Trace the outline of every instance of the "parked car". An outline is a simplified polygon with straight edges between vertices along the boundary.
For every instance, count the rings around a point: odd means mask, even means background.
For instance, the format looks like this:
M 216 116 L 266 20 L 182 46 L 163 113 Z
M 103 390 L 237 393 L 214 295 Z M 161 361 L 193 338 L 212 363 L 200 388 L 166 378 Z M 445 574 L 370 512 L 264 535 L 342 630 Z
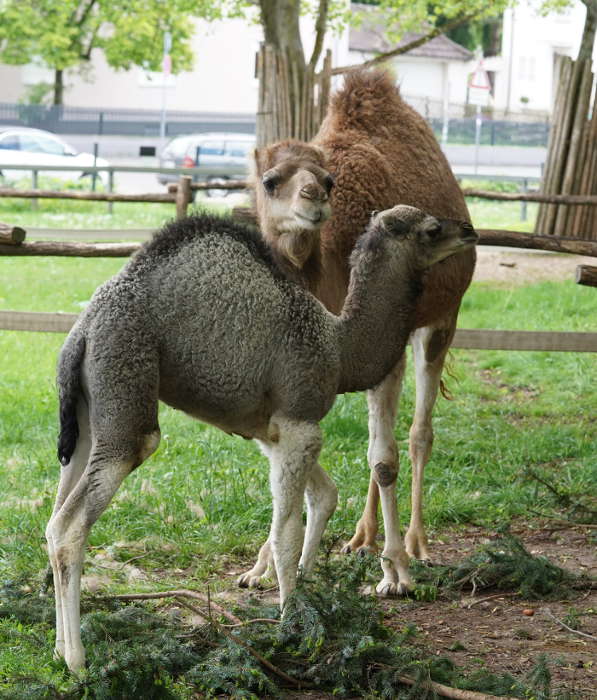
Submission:
M 249 158 L 255 146 L 255 135 L 242 133 L 211 132 L 187 135 L 178 137 L 169 142 L 161 154 L 159 163 L 160 167 L 173 168 L 198 167 L 201 172 L 193 177 L 195 181 L 205 180 L 215 182 L 230 179 L 237 180 L 246 178 L 248 173 Z M 159 174 L 158 179 L 161 184 L 176 182 L 179 176 L 175 174 Z M 225 195 L 228 191 L 216 188 L 206 191 L 208 196 Z
M 94 154 L 79 152 L 53 133 L 44 130 L 15 126 L 0 126 L 0 180 L 17 180 L 29 176 L 29 172 L 25 170 L 11 170 L 9 165 L 68 166 L 76 166 L 82 169 L 78 171 L 58 171 L 46 170 L 40 171 L 40 175 L 54 177 L 64 180 L 74 180 L 91 175 L 85 168 L 94 166 Z M 96 162 L 97 166 L 109 166 L 108 161 L 102 158 L 97 158 Z M 107 174 L 102 172 L 99 177 L 104 180 Z

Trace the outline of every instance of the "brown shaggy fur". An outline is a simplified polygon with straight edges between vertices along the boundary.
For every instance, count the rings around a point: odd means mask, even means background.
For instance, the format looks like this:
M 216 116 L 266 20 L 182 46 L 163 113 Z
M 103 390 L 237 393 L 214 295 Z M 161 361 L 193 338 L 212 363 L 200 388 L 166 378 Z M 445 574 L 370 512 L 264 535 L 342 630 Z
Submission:
M 398 204 L 409 204 L 440 218 L 452 218 L 470 221 L 465 201 L 448 163 L 431 130 L 423 118 L 402 99 L 390 76 L 385 72 L 360 70 L 347 75 L 343 89 L 332 97 L 327 115 L 314 141 L 326 154 L 326 166 L 336 180 L 331 200 L 333 214 L 321 231 L 322 264 L 324 269 L 313 292 L 334 312 L 340 311 L 344 296 L 337 293 L 339 281 L 345 293 L 348 282 L 348 258 L 357 238 L 364 229 L 373 210 L 382 210 Z M 425 290 L 417 308 L 416 327 L 424 326 L 457 310 L 462 296 L 471 281 L 476 256 L 473 250 L 440 262 L 430 270 L 425 281 Z

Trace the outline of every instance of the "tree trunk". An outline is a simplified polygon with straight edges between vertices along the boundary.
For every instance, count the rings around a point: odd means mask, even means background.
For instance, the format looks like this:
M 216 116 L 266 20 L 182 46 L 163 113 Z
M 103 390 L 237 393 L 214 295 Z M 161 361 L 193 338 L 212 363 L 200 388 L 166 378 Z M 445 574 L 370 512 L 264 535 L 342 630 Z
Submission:
M 308 63 L 306 60 L 299 28 L 300 0 L 260 0 L 261 20 L 265 41 L 257 57 L 256 71 L 259 82 L 259 93 L 257 115 L 257 146 L 288 138 L 294 138 L 307 141 L 314 136 L 325 113 L 329 92 L 331 61 L 329 54 L 325 58 L 323 71 L 318 75 L 315 70 L 321 53 L 327 18 L 328 0 L 320 0 L 316 30 L 315 47 Z
M 63 69 L 56 69 L 55 72 L 53 102 L 54 105 L 62 105 L 63 103 L 64 84 L 63 79 Z

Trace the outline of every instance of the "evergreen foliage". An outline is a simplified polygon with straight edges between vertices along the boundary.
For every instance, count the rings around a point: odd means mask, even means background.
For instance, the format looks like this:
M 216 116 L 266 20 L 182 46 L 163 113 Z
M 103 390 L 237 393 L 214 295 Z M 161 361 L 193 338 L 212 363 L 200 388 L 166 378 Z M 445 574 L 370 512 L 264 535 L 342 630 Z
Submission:
M 499 538 L 481 547 L 469 557 L 454 566 L 438 566 L 431 569 L 418 565 L 414 577 L 424 585 L 437 586 L 447 592 L 470 587 L 477 591 L 489 589 L 500 591 L 519 592 L 524 599 L 541 599 L 559 596 L 573 588 L 589 587 L 593 584 L 589 578 L 575 575 L 554 564 L 545 557 L 532 555 L 524 546 L 520 540 L 504 529 Z
M 526 679 L 516 679 L 508 674 L 494 675 L 483 669 L 465 676 L 448 658 L 438 657 L 413 642 L 416 631 L 411 626 L 398 631 L 384 626 L 381 607 L 376 597 L 362 594 L 363 584 L 377 570 L 377 561 L 372 556 L 324 560 L 312 577 L 302 579 L 289 600 L 284 618 L 279 624 L 257 622 L 225 632 L 221 622 L 212 619 L 199 628 L 184 624 L 176 610 L 161 615 L 140 604 L 128 605 L 115 601 L 103 603 L 97 600 L 90 601 L 94 611 L 82 616 L 82 637 L 88 652 L 88 670 L 79 680 L 71 678 L 64 667 L 64 685 L 57 687 L 37 678 L 0 678 L 0 698 L 72 700 L 83 697 L 96 700 L 116 700 L 135 697 L 170 700 L 202 693 L 208 697 L 223 695 L 234 698 L 282 697 L 291 685 L 261 663 L 261 657 L 302 686 L 330 692 L 341 697 L 422 698 L 430 696 L 423 683 L 430 680 L 463 689 L 522 698 L 553 699 L 547 662 L 543 656 Z M 456 566 L 427 568 L 420 571 L 448 592 L 474 582 L 478 588 L 491 586 L 502 590 L 520 590 L 526 598 L 549 595 L 573 578 L 542 557 L 532 557 L 517 539 L 506 534 Z M 0 591 L 0 617 L 10 615 L 34 627 L 42 642 L 49 644 L 52 601 L 25 591 L 23 585 L 7 584 Z M 243 619 L 278 617 L 277 611 L 253 598 L 235 611 Z M 402 675 L 416 680 L 413 688 L 401 682 Z

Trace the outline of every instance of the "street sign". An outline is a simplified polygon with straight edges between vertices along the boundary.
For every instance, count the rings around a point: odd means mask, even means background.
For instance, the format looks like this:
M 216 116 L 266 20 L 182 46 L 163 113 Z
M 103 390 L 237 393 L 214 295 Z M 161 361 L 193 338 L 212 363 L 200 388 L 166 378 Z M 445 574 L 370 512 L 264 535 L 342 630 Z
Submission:
M 479 63 L 471 77 L 469 84 L 468 100 L 469 104 L 480 106 L 488 106 L 490 97 L 491 84 L 487 73 L 482 66 L 482 63 Z

